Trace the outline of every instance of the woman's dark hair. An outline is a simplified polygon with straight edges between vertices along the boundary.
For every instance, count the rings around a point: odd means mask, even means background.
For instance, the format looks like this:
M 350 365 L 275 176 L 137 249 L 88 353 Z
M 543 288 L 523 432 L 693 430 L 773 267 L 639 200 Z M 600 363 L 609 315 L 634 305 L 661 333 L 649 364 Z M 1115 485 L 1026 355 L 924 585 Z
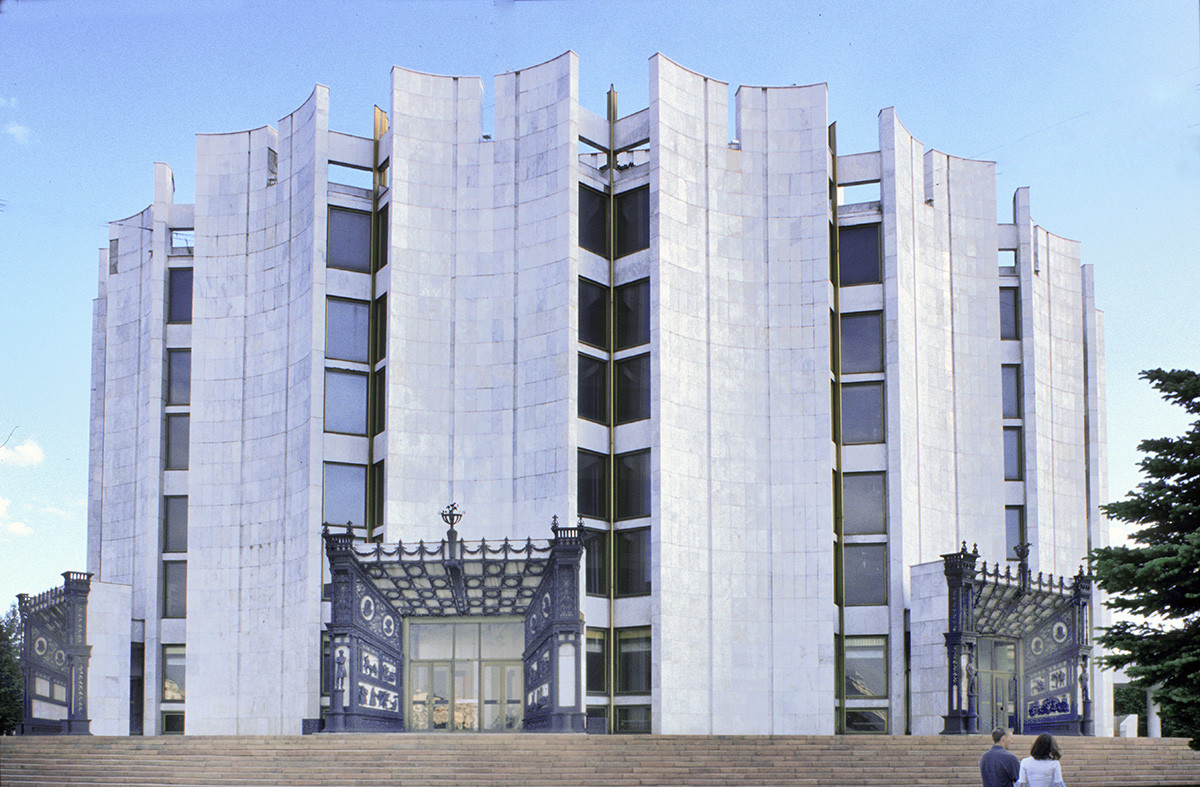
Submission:
M 1042 733 L 1035 739 L 1030 752 L 1033 758 L 1039 760 L 1045 760 L 1049 759 L 1056 760 L 1061 760 L 1061 753 L 1052 735 L 1046 733 Z

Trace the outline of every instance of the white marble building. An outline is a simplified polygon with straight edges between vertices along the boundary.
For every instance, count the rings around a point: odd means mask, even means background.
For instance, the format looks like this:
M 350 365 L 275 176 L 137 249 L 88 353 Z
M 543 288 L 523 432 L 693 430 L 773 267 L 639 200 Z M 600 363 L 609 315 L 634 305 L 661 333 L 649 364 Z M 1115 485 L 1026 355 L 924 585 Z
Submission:
M 737 90 L 734 129 L 727 128 L 729 87 L 656 55 L 649 61 L 649 107 L 609 120 L 580 104 L 577 55 L 496 77 L 494 134 L 482 134 L 483 80 L 392 69 L 391 102 L 370 140 L 329 130 L 327 87 L 273 127 L 197 137 L 195 204 L 175 204 L 171 168 L 157 163 L 153 205 L 111 226 L 96 302 L 88 569 L 102 582 L 132 585 L 132 627 L 92 634 L 132 643 L 136 727 L 152 733 L 295 733 L 322 713 L 324 522 L 352 522 L 363 539 L 441 539 L 438 510 L 455 500 L 467 514 L 458 528 L 464 539 L 546 538 L 551 515 L 592 528 L 587 576 L 588 710 L 615 730 L 672 733 L 939 733 L 946 708 L 945 585 L 939 556 L 968 542 L 993 564 L 1028 539 L 1032 572 L 1074 575 L 1089 548 L 1105 543 L 1103 334 L 1089 267 L 1080 265 L 1079 245 L 1034 225 L 1023 188 L 998 222 L 994 165 L 924 149 L 889 108 L 880 112 L 878 150 L 837 151 L 824 85 Z M 1097 729 L 1111 729 L 1103 674 L 1092 672 Z M 458 701 L 478 701 L 480 688 L 463 684 Z

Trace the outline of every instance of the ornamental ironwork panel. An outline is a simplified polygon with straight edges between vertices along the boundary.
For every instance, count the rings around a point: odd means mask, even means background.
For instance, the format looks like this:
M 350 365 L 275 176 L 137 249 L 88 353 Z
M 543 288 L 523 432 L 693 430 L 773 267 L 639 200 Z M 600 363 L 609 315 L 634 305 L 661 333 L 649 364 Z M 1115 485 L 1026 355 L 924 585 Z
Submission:
M 23 682 L 23 718 L 17 734 L 89 734 L 87 697 L 90 648 L 87 644 L 87 602 L 92 574 L 79 572 L 63 572 L 64 585 L 34 596 L 19 594 L 18 599 L 23 635 L 21 662 Z

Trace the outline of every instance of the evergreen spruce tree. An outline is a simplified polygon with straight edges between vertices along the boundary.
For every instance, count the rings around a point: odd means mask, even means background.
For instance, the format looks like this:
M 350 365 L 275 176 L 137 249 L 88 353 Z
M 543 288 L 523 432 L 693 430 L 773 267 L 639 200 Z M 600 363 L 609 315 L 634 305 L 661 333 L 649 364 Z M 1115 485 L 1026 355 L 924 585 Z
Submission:
M 19 614 L 16 605 L 12 605 L 6 614 L 0 620 L 0 735 L 11 735 L 22 720 L 23 681 L 19 664 L 21 634 Z
M 1124 668 L 1133 685 L 1151 692 L 1159 705 L 1164 734 L 1189 737 L 1193 749 L 1200 749 L 1200 417 L 1181 437 L 1143 440 L 1138 449 L 1146 455 L 1139 464 L 1145 480 L 1123 500 L 1102 507 L 1108 517 L 1141 526 L 1131 537 L 1138 546 L 1114 546 L 1093 550 L 1091 558 L 1096 584 L 1110 595 L 1107 607 L 1149 619 L 1121 622 L 1106 628 L 1097 639 L 1111 652 L 1104 660 L 1108 666 Z M 1200 374 L 1191 371 L 1154 369 L 1141 373 L 1169 402 L 1180 405 L 1192 416 L 1200 416 Z

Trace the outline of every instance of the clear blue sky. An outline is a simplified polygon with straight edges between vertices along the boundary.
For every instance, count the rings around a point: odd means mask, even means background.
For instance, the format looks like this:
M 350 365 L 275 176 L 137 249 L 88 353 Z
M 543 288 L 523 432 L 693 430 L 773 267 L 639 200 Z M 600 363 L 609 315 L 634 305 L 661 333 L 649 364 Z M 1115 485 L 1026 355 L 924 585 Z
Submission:
M 387 105 L 390 66 L 484 78 L 489 113 L 493 74 L 537 64 L 572 49 L 580 56 L 582 100 L 602 114 L 606 88 L 615 83 L 623 114 L 645 107 L 649 56 L 660 51 L 689 68 L 732 85 L 827 84 L 841 153 L 877 150 L 876 113 L 889 105 L 927 147 L 998 162 L 1000 220 L 1009 220 L 1013 189 L 1030 186 L 1034 220 L 1057 234 L 1083 241 L 1084 260 L 1095 265 L 1099 304 L 1106 313 L 1110 500 L 1138 484 L 1136 442 L 1145 437 L 1179 433 L 1187 422 L 1135 376 L 1144 367 L 1200 367 L 1200 33 L 1197 2 L 851 2 L 674 2 L 603 0 L 377 0 L 373 2 L 0 0 L 0 443 L 0 558 L 0 609 L 18 592 L 39 592 L 61 582 L 60 571 L 85 569 L 91 314 L 97 287 L 97 248 L 107 245 L 107 222 L 136 213 L 152 201 L 153 161 L 174 167 L 178 202 L 192 202 L 195 135 L 272 125 L 305 101 L 316 82 L 331 87 L 331 129 L 370 136 L 373 104 Z

